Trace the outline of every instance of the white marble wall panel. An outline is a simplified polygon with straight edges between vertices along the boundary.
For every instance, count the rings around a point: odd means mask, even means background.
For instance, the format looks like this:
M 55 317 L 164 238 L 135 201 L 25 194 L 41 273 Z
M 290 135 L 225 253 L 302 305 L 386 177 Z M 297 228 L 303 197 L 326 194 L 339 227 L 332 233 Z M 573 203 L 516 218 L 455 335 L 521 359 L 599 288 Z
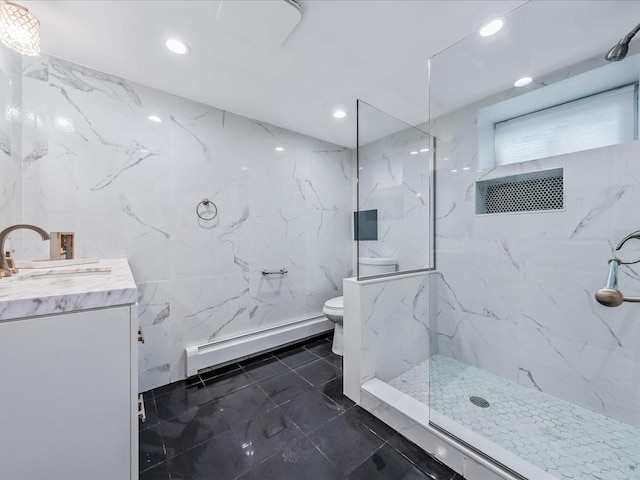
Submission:
M 21 93 L 21 56 L 5 48 L 0 53 L 0 104 L 2 108 L 0 115 L 0 182 L 0 226 L 3 228 L 15 222 L 19 215 L 21 207 L 21 144 L 19 140 L 21 132 L 21 113 L 19 100 Z
M 352 275 L 352 236 L 351 225 L 352 157 L 348 149 L 181 98 L 52 57 L 42 56 L 24 62 L 22 102 L 22 156 L 23 220 L 53 231 L 75 231 L 78 255 L 128 258 L 140 290 L 140 324 L 149 330 L 149 339 L 140 350 L 140 389 L 147 389 L 185 377 L 184 347 L 320 314 L 323 302 L 342 293 L 342 278 Z M 48 257 L 47 244 L 25 233 L 16 252 L 19 258 Z M 206 196 L 218 206 L 218 218 L 206 222 L 197 218 L 194 208 Z M 261 269 L 288 268 L 287 276 L 264 278 Z M 152 114 L 162 118 L 162 123 L 153 123 L 146 118 Z
M 358 282 L 359 292 L 362 355 L 360 360 L 361 384 L 376 377 L 386 383 L 429 358 L 430 333 L 428 320 L 429 304 L 429 287 L 430 277 L 428 273 L 393 276 L 385 279 Z
M 504 377 L 634 425 L 640 425 L 640 370 L 638 362 L 640 347 L 640 310 L 635 304 L 625 304 L 617 308 L 606 308 L 595 301 L 594 292 L 605 285 L 608 269 L 607 260 L 614 255 L 613 247 L 626 234 L 640 228 L 635 213 L 640 200 L 640 144 L 635 142 L 485 170 L 478 169 L 476 110 L 505 96 L 498 96 L 437 119 L 432 130 L 438 140 L 436 200 L 436 232 L 437 266 L 440 275 L 437 288 L 437 318 L 431 323 L 437 334 L 439 352 Z M 557 167 L 564 167 L 565 189 L 565 209 L 555 212 L 475 216 L 475 180 Z M 627 295 L 640 294 L 640 269 L 636 266 L 623 266 L 620 271 L 620 289 Z M 640 258 L 640 242 L 630 241 L 618 255 L 626 260 Z

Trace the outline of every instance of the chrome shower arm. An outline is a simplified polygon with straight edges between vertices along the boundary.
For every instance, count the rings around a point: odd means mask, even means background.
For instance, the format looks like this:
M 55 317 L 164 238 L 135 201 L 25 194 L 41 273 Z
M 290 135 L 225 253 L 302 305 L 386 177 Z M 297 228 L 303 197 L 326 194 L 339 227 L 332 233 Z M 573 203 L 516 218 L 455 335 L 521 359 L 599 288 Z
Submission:
M 640 24 L 639 24 L 631 30 L 621 41 L 629 42 L 640 30 Z
M 617 276 L 619 263 L 619 259 L 614 258 L 608 261 L 610 266 L 606 287 L 608 289 L 617 289 Z

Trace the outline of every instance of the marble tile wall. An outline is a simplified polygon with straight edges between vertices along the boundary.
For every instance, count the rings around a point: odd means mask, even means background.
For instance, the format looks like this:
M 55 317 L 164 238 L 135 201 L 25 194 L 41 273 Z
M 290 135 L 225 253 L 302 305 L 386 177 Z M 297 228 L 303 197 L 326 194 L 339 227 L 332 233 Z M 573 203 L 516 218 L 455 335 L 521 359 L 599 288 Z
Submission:
M 14 223 L 19 216 L 21 205 L 20 197 L 21 161 L 21 151 L 20 136 L 21 132 L 20 113 L 21 79 L 21 56 L 3 47 L 0 52 L 0 103 L 2 110 L 0 118 L 0 230 Z M 12 244 L 8 243 L 5 247 L 10 250 Z
M 476 109 L 494 102 L 494 98 L 447 115 L 435 121 L 432 133 L 438 138 L 436 200 L 436 243 L 438 272 L 436 317 L 430 324 L 437 333 L 437 348 L 439 352 L 511 380 L 636 426 L 640 425 L 640 309 L 637 304 L 625 304 L 616 308 L 606 308 L 595 301 L 594 292 L 605 285 L 608 269 L 607 260 L 613 256 L 613 247 L 626 234 L 640 228 L 636 212 L 640 201 L 640 142 L 633 142 L 482 171 L 478 168 Z M 565 210 L 556 212 L 475 216 L 475 180 L 563 166 L 565 178 Z M 620 269 L 620 289 L 627 295 L 640 295 L 640 266 L 625 266 Z M 631 243 L 618 255 L 629 260 L 640 258 L 640 242 Z
M 398 258 L 399 271 L 410 271 L 429 267 L 429 238 L 431 206 L 430 201 L 430 162 L 432 151 L 431 138 L 425 133 L 417 129 L 410 128 L 360 146 L 358 150 L 359 210 L 377 210 L 378 220 L 378 241 L 359 241 L 359 257 L 385 257 Z M 362 128 L 366 129 L 370 119 L 361 117 Z
M 429 359 L 430 332 L 429 327 L 429 293 L 430 273 L 418 273 L 391 277 L 383 279 L 357 282 L 358 318 L 361 330 L 361 351 L 360 366 L 361 384 L 375 378 L 387 382 Z
M 52 57 L 43 56 L 23 62 L 23 110 L 31 116 L 23 118 L 22 155 L 23 219 L 53 231 L 75 231 L 79 255 L 129 259 L 140 293 L 140 323 L 145 330 L 146 342 L 140 349 L 140 391 L 185 378 L 184 346 L 230 337 L 270 326 L 320 314 L 324 300 L 342 293 L 342 279 L 352 274 L 352 162 L 350 150 L 95 71 Z M 219 214 L 214 221 L 199 221 L 194 208 L 205 196 L 216 203 Z M 47 257 L 47 245 L 25 236 L 20 257 Z M 290 272 L 284 277 L 263 277 L 260 270 L 285 268 Z M 160 124 L 147 120 L 150 113 L 163 118 Z

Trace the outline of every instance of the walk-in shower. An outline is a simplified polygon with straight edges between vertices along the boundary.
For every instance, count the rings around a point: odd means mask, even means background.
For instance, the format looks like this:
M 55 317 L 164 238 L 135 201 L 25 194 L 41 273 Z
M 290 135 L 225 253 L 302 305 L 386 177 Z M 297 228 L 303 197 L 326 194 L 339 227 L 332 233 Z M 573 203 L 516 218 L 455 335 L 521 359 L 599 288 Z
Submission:
M 434 269 L 423 273 L 424 277 L 393 277 L 393 281 L 345 282 L 345 296 L 354 293 L 353 306 L 345 305 L 345 329 L 350 328 L 358 356 L 345 355 L 345 388 L 355 400 L 469 479 L 640 479 L 640 305 L 634 302 L 640 294 L 640 243 L 637 219 L 632 215 L 640 201 L 640 144 L 638 140 L 638 92 L 640 57 L 630 49 L 624 61 L 608 62 L 602 56 L 629 18 L 640 17 L 640 6 L 625 3 L 623 11 L 612 11 L 605 2 L 594 2 L 585 14 L 562 2 L 551 17 L 546 2 L 530 2 L 504 17 L 504 28 L 492 37 L 471 36 L 430 59 L 430 123 L 420 127 L 433 136 L 433 227 L 427 237 L 434 255 Z M 632 34 L 608 60 L 622 60 Z M 526 75 L 535 79 L 528 87 L 516 88 L 513 82 Z M 602 287 L 606 259 L 612 258 L 606 292 Z M 354 381 L 359 382 L 359 391 L 350 388 Z

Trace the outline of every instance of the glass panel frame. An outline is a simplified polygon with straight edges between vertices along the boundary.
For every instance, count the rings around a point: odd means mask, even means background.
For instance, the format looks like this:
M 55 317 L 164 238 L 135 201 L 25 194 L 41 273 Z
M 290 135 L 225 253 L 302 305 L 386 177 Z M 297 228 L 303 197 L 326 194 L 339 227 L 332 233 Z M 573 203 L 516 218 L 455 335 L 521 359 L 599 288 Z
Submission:
M 358 280 L 378 278 L 435 270 L 435 258 L 432 238 L 434 234 L 434 182 L 436 142 L 432 136 L 424 130 L 406 123 L 361 100 L 357 100 L 356 199 L 357 211 L 354 215 L 354 234 L 360 230 L 357 213 L 377 209 L 378 243 L 373 248 L 363 244 L 359 238 L 356 242 L 356 276 Z M 368 275 L 363 275 L 359 258 L 368 256 L 397 259 L 397 271 Z M 396 242 L 388 241 L 386 237 L 395 235 L 397 241 L 402 235 L 398 228 L 404 228 L 407 233 L 403 239 L 406 243 L 404 247 Z M 409 218 L 415 208 L 419 214 Z M 369 171 L 376 175 L 377 182 L 371 175 L 367 176 Z M 423 229 L 422 234 L 416 229 L 416 225 Z M 393 202 L 383 202 L 385 196 Z M 377 202 L 376 195 L 383 197 Z M 406 208 L 413 201 L 414 205 Z

